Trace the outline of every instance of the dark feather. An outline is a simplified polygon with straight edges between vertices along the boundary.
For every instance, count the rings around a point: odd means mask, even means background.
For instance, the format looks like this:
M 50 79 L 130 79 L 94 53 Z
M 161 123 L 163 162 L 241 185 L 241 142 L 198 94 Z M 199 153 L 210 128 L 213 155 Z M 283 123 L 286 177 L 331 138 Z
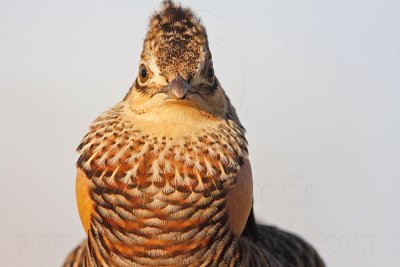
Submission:
M 241 266 L 266 266 L 303 267 L 325 267 L 324 263 L 314 248 L 300 237 L 296 235 L 283 230 L 278 229 L 277 227 L 265 225 L 256 225 L 253 211 L 251 211 L 243 235 L 239 242 L 242 253 Z

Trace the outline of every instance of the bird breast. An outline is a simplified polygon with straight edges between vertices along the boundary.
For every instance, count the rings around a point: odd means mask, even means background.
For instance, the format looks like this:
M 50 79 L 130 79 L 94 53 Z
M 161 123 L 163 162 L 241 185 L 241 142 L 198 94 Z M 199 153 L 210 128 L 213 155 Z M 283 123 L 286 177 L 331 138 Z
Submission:
M 78 148 L 80 155 L 77 165 L 77 195 L 80 214 L 85 231 L 89 233 L 89 242 L 92 237 L 92 243 L 107 250 L 115 250 L 114 254 L 126 258 L 130 255 L 152 254 L 155 258 L 160 256 L 183 255 L 188 258 L 194 251 L 208 254 L 206 248 L 215 243 L 222 242 L 221 237 L 231 232 L 227 205 L 229 188 L 235 184 L 238 173 L 247 157 L 247 144 L 240 126 L 233 121 L 223 120 L 205 123 L 201 122 L 195 132 L 179 138 L 159 132 L 151 133 L 141 128 L 141 124 L 131 119 L 126 113 L 126 106 L 122 103 L 102 115 L 92 124 L 91 129 Z

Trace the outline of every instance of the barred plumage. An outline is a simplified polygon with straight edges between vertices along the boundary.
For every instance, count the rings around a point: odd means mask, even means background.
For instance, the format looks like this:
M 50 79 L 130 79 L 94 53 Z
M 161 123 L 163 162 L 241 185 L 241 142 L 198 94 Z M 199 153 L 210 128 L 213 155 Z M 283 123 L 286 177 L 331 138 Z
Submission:
M 87 239 L 69 255 L 64 266 L 290 266 L 324 266 L 315 251 L 301 239 L 271 227 L 255 225 L 252 211 L 252 178 L 244 130 L 233 107 L 214 74 L 206 31 L 192 11 L 165 0 L 160 11 L 154 14 L 150 21 L 150 28 L 144 43 L 138 77 L 124 100 L 97 118 L 78 147 L 79 159 L 77 163 L 77 196 L 79 211 Z

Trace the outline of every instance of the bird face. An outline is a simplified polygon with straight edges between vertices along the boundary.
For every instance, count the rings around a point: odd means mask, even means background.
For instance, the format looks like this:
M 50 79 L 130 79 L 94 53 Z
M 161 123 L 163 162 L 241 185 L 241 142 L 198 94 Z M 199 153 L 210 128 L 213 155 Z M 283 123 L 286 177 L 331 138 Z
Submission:
M 226 96 L 215 75 L 211 53 L 209 49 L 206 31 L 204 27 L 190 9 L 186 9 L 170 1 L 165 1 L 161 10 L 154 14 L 150 20 L 149 29 L 145 39 L 138 70 L 138 74 L 134 84 L 126 99 L 130 102 L 133 110 L 138 114 L 145 114 L 150 112 L 164 110 L 163 114 L 169 114 L 173 116 L 177 113 L 185 113 L 188 117 L 196 111 L 206 113 L 212 116 L 223 117 L 227 110 Z M 178 120 L 183 116 L 175 116 Z

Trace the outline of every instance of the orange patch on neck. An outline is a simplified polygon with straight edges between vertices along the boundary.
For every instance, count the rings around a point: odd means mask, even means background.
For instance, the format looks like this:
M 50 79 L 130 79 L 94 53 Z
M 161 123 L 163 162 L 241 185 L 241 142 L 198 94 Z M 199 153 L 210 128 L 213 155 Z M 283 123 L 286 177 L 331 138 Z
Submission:
M 229 222 L 231 231 L 237 236 L 241 236 L 247 222 L 248 217 L 250 213 L 252 205 L 253 189 L 252 175 L 250 163 L 248 158 L 237 175 L 236 182 L 234 186 L 229 189 L 227 203 Z
M 93 208 L 93 202 L 90 197 L 90 190 L 93 186 L 93 185 L 89 178 L 85 174 L 82 169 L 78 168 L 76 178 L 76 196 L 80 218 L 84 229 L 87 234 L 90 228 L 90 224 Z

